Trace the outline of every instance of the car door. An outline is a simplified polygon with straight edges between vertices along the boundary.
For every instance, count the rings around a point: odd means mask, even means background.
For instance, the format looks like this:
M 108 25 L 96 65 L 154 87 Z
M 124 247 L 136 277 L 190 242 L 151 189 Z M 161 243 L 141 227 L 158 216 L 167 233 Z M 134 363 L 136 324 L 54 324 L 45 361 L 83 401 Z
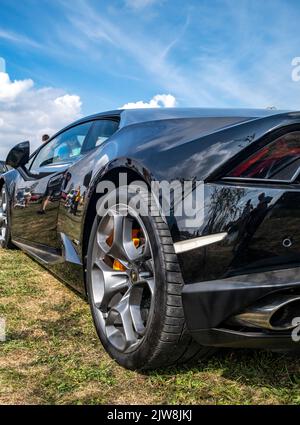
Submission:
M 87 195 L 92 174 L 100 170 L 102 166 L 106 165 L 109 159 L 106 154 L 102 156 L 102 149 L 106 141 L 118 131 L 119 127 L 119 120 L 115 117 L 104 117 L 106 118 L 96 119 L 90 131 L 83 151 L 87 153 L 91 152 L 91 155 L 87 155 L 82 161 L 73 165 L 67 171 L 62 190 L 58 220 L 58 231 L 65 234 L 71 241 L 76 241 L 74 248 L 79 250 L 79 241 L 81 237 L 82 223 Z
M 42 245 L 54 248 L 59 248 L 59 242 L 57 236 L 57 217 L 61 190 L 66 174 L 68 168 L 83 157 L 88 138 L 88 134 L 92 126 L 92 122 L 86 122 L 63 131 L 53 138 L 38 150 L 36 154 L 32 156 L 28 164 L 23 168 L 18 170 L 19 174 L 16 183 L 13 203 L 12 204 L 12 236 L 14 240 L 33 245 Z

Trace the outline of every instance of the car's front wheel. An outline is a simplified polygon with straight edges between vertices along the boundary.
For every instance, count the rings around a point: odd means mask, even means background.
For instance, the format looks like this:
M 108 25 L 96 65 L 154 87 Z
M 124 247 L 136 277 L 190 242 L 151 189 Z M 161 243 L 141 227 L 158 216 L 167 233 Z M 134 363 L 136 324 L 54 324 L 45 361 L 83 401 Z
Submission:
M 7 190 L 5 184 L 4 184 L 0 190 L 0 248 L 10 248 L 12 247 L 11 238 L 10 226 L 9 207 L 8 195 Z
M 129 195 L 127 203 L 122 202 L 124 189 L 120 188 L 117 193 L 116 201 L 101 217 L 97 216 L 91 232 L 87 259 L 87 290 L 92 313 L 97 332 L 105 349 L 122 366 L 132 369 L 151 369 L 188 361 L 193 358 L 206 355 L 210 351 L 194 342 L 186 330 L 181 295 L 183 283 L 179 266 L 168 227 L 157 211 L 153 214 L 153 204 L 151 214 L 140 214 L 141 210 L 149 211 L 149 194 L 140 190 L 139 195 Z M 129 199 L 135 196 L 135 202 L 132 206 Z M 110 202 L 107 198 L 102 202 Z M 139 209 L 133 206 L 139 204 Z

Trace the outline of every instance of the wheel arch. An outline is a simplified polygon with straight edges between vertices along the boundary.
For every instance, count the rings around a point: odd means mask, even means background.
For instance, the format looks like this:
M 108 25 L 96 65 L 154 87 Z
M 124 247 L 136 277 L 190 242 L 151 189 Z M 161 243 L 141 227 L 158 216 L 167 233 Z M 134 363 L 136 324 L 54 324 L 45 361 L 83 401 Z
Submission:
M 0 189 L 2 188 L 5 183 L 10 197 L 13 195 L 15 186 L 15 182 L 17 178 L 18 172 L 16 171 L 18 170 L 12 169 L 1 175 L 0 176 Z
M 96 192 L 96 188 L 97 184 L 102 181 L 107 180 L 112 181 L 119 188 L 119 173 L 127 173 L 127 183 L 129 184 L 137 180 L 142 181 L 148 185 L 149 185 L 145 178 L 142 174 L 135 170 L 128 168 L 124 166 L 119 166 L 112 169 L 107 172 L 100 177 L 93 186 L 92 192 L 90 193 L 88 205 L 87 205 L 84 218 L 82 230 L 82 258 L 85 265 L 86 256 L 88 248 L 89 237 L 93 224 L 96 214 L 96 208 L 98 200 L 104 195 Z

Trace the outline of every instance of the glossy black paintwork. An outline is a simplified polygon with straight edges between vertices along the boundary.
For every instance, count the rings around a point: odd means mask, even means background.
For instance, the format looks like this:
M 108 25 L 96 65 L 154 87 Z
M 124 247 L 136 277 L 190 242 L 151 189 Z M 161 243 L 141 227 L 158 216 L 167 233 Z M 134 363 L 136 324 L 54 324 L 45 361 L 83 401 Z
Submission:
M 78 120 L 75 124 L 85 122 L 86 120 L 104 118 L 108 116 L 120 117 L 120 128 L 133 124 L 172 119 L 208 118 L 241 117 L 246 119 L 255 118 L 263 118 L 281 114 L 286 114 L 290 111 L 283 111 L 268 109 L 250 109 L 242 108 L 244 109 L 224 108 L 195 108 L 169 108 L 125 109 L 117 110 L 95 114 Z
M 204 281 L 191 285 L 185 285 L 183 292 L 183 304 L 187 306 L 186 311 L 186 319 L 190 330 L 201 330 L 221 327 L 236 328 L 227 320 L 237 314 L 248 306 L 272 292 L 280 292 L 300 289 L 300 271 L 299 267 L 292 268 L 240 275 L 222 279 Z
M 55 249 L 63 261 L 47 266 L 79 291 L 84 292 L 83 266 L 73 261 L 68 251 L 74 251 L 82 264 L 84 263 L 84 234 L 91 221 L 90 211 L 97 183 L 109 173 L 126 169 L 149 184 L 154 180 L 190 180 L 205 181 L 205 222 L 198 228 L 189 229 L 184 226 L 183 220 L 172 217 L 168 219 L 173 240 L 178 241 L 197 236 L 228 230 L 229 237 L 226 241 L 204 248 L 200 248 L 180 257 L 184 280 L 189 283 L 219 278 L 249 269 L 254 270 L 266 267 L 284 267 L 291 262 L 299 262 L 300 243 L 297 233 L 300 194 L 297 187 L 277 187 L 259 184 L 253 185 L 228 184 L 219 178 L 227 167 L 247 151 L 253 149 L 267 137 L 273 137 L 279 129 L 300 125 L 300 113 L 246 110 L 231 111 L 191 109 L 175 110 L 114 111 L 83 119 L 78 123 L 103 118 L 120 119 L 120 129 L 108 140 L 71 166 L 66 166 L 52 174 L 46 174 L 37 178 L 27 175 L 20 169 L 6 173 L 3 177 L 9 187 L 11 206 L 12 238 L 41 245 L 41 249 Z M 52 198 L 45 215 L 39 215 L 38 211 L 52 183 Z M 288 251 L 282 247 L 282 239 L 288 236 L 293 237 L 293 246 Z M 68 201 L 74 192 L 78 193 L 76 208 L 69 206 Z M 30 202 L 26 200 L 26 193 L 30 193 Z M 251 214 L 246 214 L 250 207 Z
M 265 296 L 280 294 L 300 294 L 300 267 L 293 268 L 240 275 L 233 277 L 208 281 L 184 286 L 182 296 L 187 326 L 193 337 L 202 345 L 215 347 L 252 348 L 279 350 L 300 350 L 299 344 L 291 338 L 291 330 L 275 331 L 242 327 L 234 325 L 231 318 L 259 300 L 262 301 Z
M 182 228 L 178 222 L 178 238 L 188 238 L 228 231 L 228 236 L 225 240 L 194 251 L 192 256 L 188 253 L 181 255 L 181 259 L 185 277 L 189 283 L 225 277 L 234 274 L 267 269 L 288 267 L 293 264 L 300 264 L 300 190 L 296 184 L 292 186 L 278 186 L 230 184 L 221 183 L 207 184 L 205 188 L 205 200 L 204 223 L 197 229 Z M 293 244 L 289 247 L 284 247 L 282 242 L 286 239 L 290 239 Z

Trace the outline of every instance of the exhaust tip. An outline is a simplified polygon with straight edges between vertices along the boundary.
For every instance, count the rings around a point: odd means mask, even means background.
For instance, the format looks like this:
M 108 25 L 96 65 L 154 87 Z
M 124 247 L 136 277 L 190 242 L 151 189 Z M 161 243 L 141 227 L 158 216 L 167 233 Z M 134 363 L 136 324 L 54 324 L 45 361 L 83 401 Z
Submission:
M 291 295 L 282 294 L 278 295 L 273 295 L 260 300 L 257 304 L 251 306 L 239 314 L 233 317 L 232 323 L 238 324 L 244 326 L 279 331 L 290 330 L 297 326 L 292 322 L 296 317 L 300 317 L 300 295 Z
M 300 297 L 289 301 L 284 305 L 277 309 L 270 318 L 270 325 L 272 329 L 276 330 L 287 330 L 292 329 L 296 326 L 293 323 L 293 319 L 300 316 Z

